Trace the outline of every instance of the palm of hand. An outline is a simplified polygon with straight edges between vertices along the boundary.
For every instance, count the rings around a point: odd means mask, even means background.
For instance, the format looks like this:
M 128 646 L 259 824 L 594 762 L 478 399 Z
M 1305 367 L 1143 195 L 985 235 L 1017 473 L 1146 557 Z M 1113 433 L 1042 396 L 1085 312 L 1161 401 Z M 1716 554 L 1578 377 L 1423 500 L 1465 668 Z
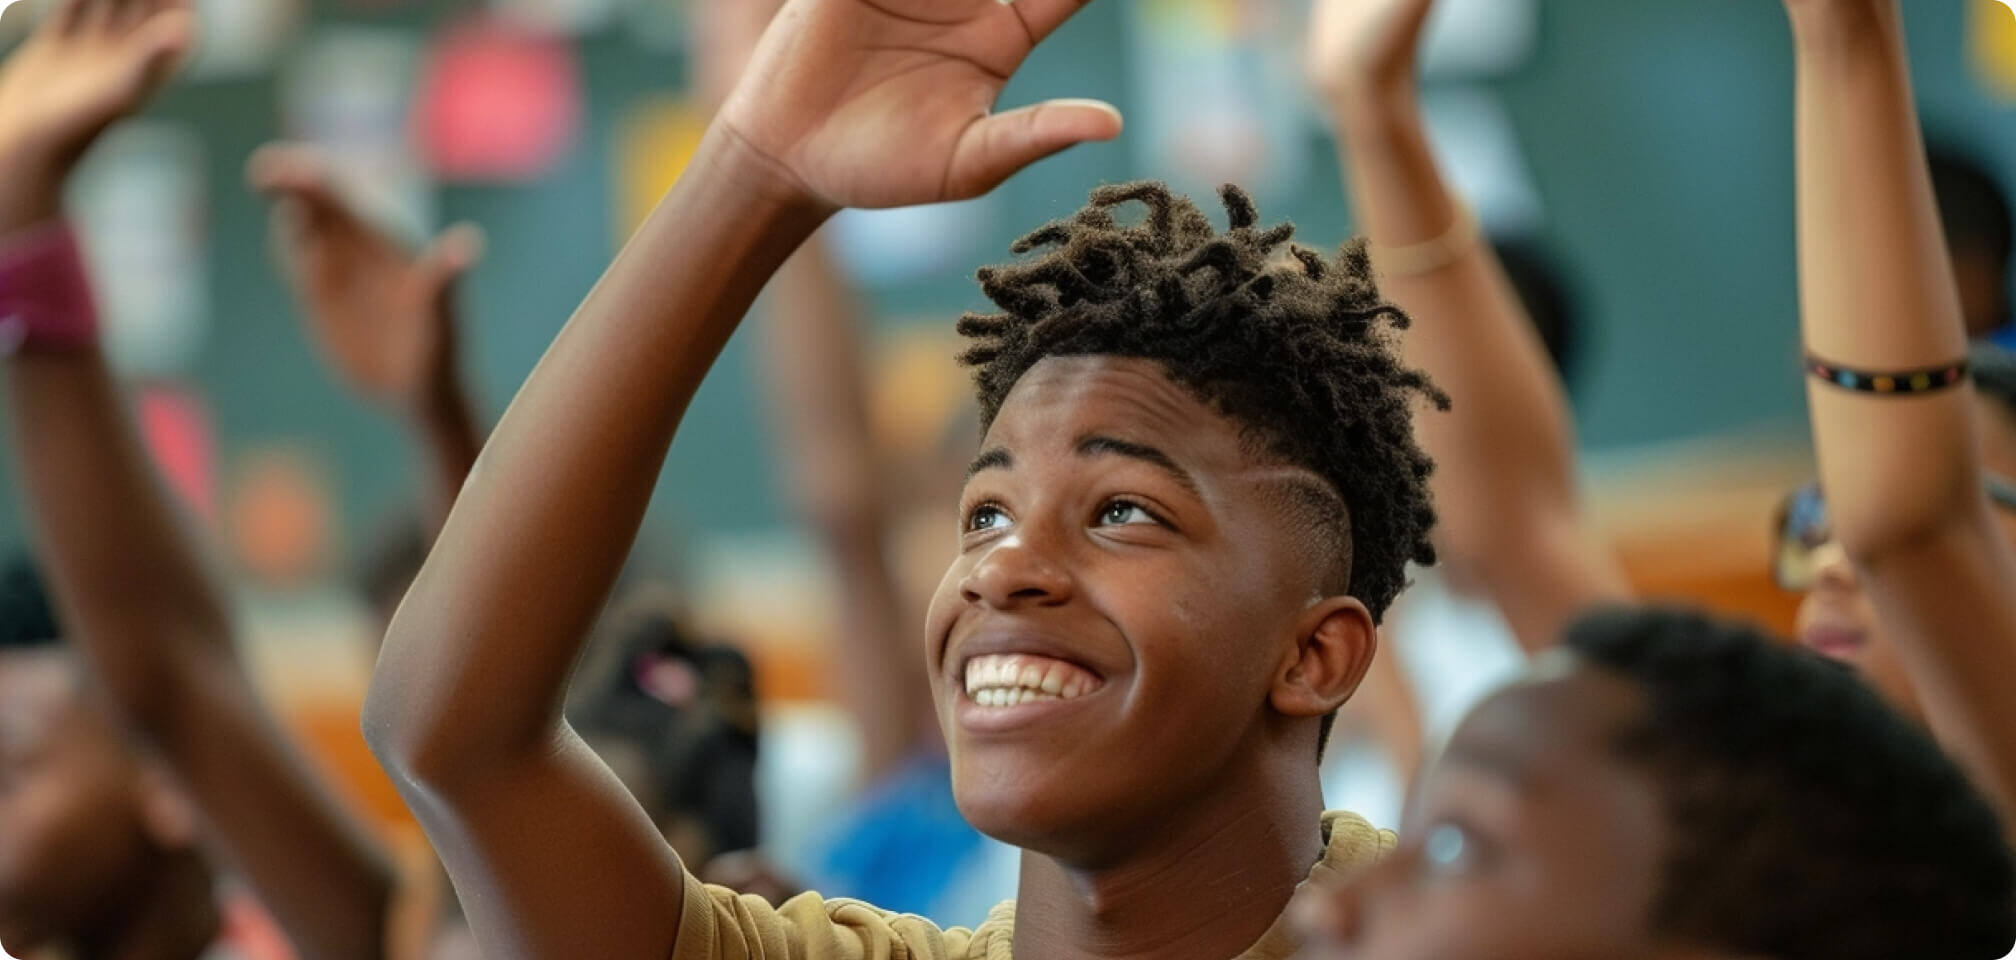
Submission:
M 189 13 L 175 2 L 118 4 L 111 10 L 80 11 L 84 5 L 72 0 L 49 14 L 49 19 L 0 67 L 0 125 L 10 142 L 31 144 L 61 156 L 79 151 L 106 126 L 134 110 L 164 82 L 172 64 L 189 42 Z
M 327 234 L 294 256 L 306 320 L 338 373 L 360 392 L 375 399 L 398 402 L 416 398 L 447 351 L 448 321 L 440 302 L 443 292 L 422 264 L 387 239 L 359 223 L 324 228 Z
M 1035 156 L 1010 164 L 1015 130 L 985 121 L 1004 84 L 1040 40 L 1084 0 L 1020 0 L 1013 6 L 990 0 L 792 0 L 773 22 L 721 116 L 728 128 L 819 199 L 836 206 L 885 207 L 968 198 L 985 191 Z

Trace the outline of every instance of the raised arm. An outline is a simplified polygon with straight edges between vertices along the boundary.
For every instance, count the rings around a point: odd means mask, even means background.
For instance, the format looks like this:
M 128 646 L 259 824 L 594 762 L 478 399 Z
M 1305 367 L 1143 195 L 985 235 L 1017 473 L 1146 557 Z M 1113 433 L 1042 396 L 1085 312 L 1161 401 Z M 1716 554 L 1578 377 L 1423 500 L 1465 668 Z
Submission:
M 1884 632 L 1898 648 L 1936 735 L 2000 804 L 2005 817 L 2016 816 L 2016 701 L 2007 696 L 2006 679 L 2016 675 L 2016 557 L 1994 526 L 1984 488 L 1969 386 L 1900 395 L 1857 392 L 1814 379 L 1809 382 L 1810 410 L 1834 533 L 1861 575 Z M 1845 368 L 1882 373 L 1938 369 L 1964 360 L 1967 347 L 1959 302 L 1941 233 L 1913 101 L 1898 0 L 1787 0 L 1796 42 L 1800 268 L 1804 341 L 1813 358 Z
M 46 246 L 60 223 L 60 191 L 73 163 L 103 127 L 136 110 L 170 73 L 191 39 L 192 15 L 180 2 L 69 2 L 61 3 L 0 69 L 0 249 L 8 260 L 39 256 L 26 275 L 46 291 L 29 302 L 27 339 L 5 366 L 10 433 L 31 524 L 72 638 L 135 727 L 152 741 L 198 802 L 211 832 L 305 957 L 314 960 L 354 960 L 384 956 L 392 873 L 366 833 L 338 807 L 259 700 L 235 650 L 224 603 L 150 466 L 103 356 L 74 323 L 90 309 L 80 274 Z M 49 296 L 49 283 L 76 276 L 68 295 Z M 10 296 L 23 290 L 19 274 L 3 281 Z
M 419 253 L 412 252 L 358 214 L 339 192 L 323 159 L 309 146 L 276 143 L 258 150 L 247 167 L 251 186 L 276 202 L 272 216 L 274 244 L 310 334 L 327 362 L 353 392 L 394 412 L 413 435 L 429 466 L 426 502 L 436 528 L 445 517 L 482 448 L 483 429 L 459 365 L 456 285 L 481 256 L 483 234 L 468 224 L 450 228 Z
M 366 706 L 365 731 L 442 854 L 486 953 L 493 957 L 664 957 L 675 943 L 683 913 L 683 869 L 644 813 L 563 721 L 561 708 L 568 676 L 637 531 L 657 473 L 688 402 L 738 322 L 776 268 L 840 205 L 899 206 L 975 196 L 1033 161 L 1077 142 L 1117 135 L 1118 116 L 1105 106 L 1060 101 L 993 116 L 993 100 L 1036 42 L 1064 21 L 1081 0 L 794 0 L 768 29 L 749 70 L 763 81 L 739 85 L 718 115 L 692 164 L 565 327 L 500 422 L 390 632 Z
M 1552 646 L 1571 619 L 1594 605 L 1627 599 L 1631 592 L 1617 562 L 1596 533 L 1578 498 L 1573 428 L 1564 390 L 1521 303 L 1467 210 L 1451 195 L 1431 152 L 1420 111 L 1415 53 L 1433 0 L 1316 0 L 1310 31 L 1310 70 L 1338 129 L 1353 210 L 1371 242 L 1384 293 L 1417 324 L 1403 342 L 1407 360 L 1427 371 L 1452 398 L 1451 412 L 1417 421 L 1420 443 L 1438 464 L 1433 481 L 1443 562 L 1460 582 L 1477 587 L 1503 612 L 1522 646 L 1532 652 Z

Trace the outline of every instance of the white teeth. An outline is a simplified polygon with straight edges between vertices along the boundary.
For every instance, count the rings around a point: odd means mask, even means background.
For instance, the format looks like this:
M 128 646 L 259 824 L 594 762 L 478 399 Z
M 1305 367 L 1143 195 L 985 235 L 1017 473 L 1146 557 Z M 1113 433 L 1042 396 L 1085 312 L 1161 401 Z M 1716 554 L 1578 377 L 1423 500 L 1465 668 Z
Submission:
M 1092 692 L 1102 685 L 1097 677 L 1072 664 L 1050 658 L 1024 654 L 976 656 L 967 662 L 965 684 L 967 695 L 981 706 L 1006 707 L 1037 700 L 1072 699 Z

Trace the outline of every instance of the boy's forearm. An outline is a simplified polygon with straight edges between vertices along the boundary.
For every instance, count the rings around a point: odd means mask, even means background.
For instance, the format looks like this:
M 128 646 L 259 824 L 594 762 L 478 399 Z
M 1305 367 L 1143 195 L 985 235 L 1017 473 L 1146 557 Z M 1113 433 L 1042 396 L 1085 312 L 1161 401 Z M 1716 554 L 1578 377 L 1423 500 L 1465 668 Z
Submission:
M 443 778 L 548 747 L 559 726 L 566 680 L 637 531 L 674 431 L 705 374 L 766 280 L 828 214 L 717 126 L 690 168 L 577 311 L 496 427 L 387 639 L 367 713 L 367 726 L 382 755 L 413 779 Z

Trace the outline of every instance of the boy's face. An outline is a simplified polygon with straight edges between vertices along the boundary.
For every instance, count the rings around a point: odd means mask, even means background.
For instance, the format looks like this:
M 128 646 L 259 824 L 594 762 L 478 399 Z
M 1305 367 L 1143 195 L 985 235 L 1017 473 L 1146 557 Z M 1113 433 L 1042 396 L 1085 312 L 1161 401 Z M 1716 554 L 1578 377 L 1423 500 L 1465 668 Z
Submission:
M 1234 423 L 1195 398 L 1152 361 L 1099 357 L 1044 359 L 1019 380 L 990 428 L 961 499 L 959 552 L 934 597 L 927 623 L 928 664 L 961 810 L 977 828 L 1002 840 L 1075 862 L 1095 861 L 1139 844 L 1172 807 L 1179 808 L 1266 764 L 1282 763 L 1279 741 L 1293 739 L 1314 771 L 1316 714 L 1290 716 L 1278 709 L 1283 674 L 1293 674 L 1299 643 L 1331 607 L 1319 588 L 1337 559 L 1313 548 L 1290 509 L 1292 483 L 1321 483 L 1311 472 L 1259 461 Z M 1328 626 L 1358 657 L 1330 689 L 1354 686 L 1374 643 L 1369 617 L 1351 600 L 1347 627 Z
M 81 694 L 71 661 L 58 652 L 0 653 L 0 941 L 17 954 L 47 939 L 90 928 L 118 901 L 118 892 L 144 870 L 152 851 L 141 813 L 138 765 L 110 717 Z
M 1627 681 L 1563 658 L 1549 662 L 1541 675 L 1496 694 L 1469 714 L 1422 781 L 1410 805 L 1401 848 L 1379 865 L 1298 907 L 1314 926 L 1310 956 L 1362 960 L 1619 960 L 1692 956 L 1655 942 L 1645 928 L 1656 895 L 1665 825 L 1652 780 L 1615 759 L 1613 739 L 1642 710 L 1639 691 Z

